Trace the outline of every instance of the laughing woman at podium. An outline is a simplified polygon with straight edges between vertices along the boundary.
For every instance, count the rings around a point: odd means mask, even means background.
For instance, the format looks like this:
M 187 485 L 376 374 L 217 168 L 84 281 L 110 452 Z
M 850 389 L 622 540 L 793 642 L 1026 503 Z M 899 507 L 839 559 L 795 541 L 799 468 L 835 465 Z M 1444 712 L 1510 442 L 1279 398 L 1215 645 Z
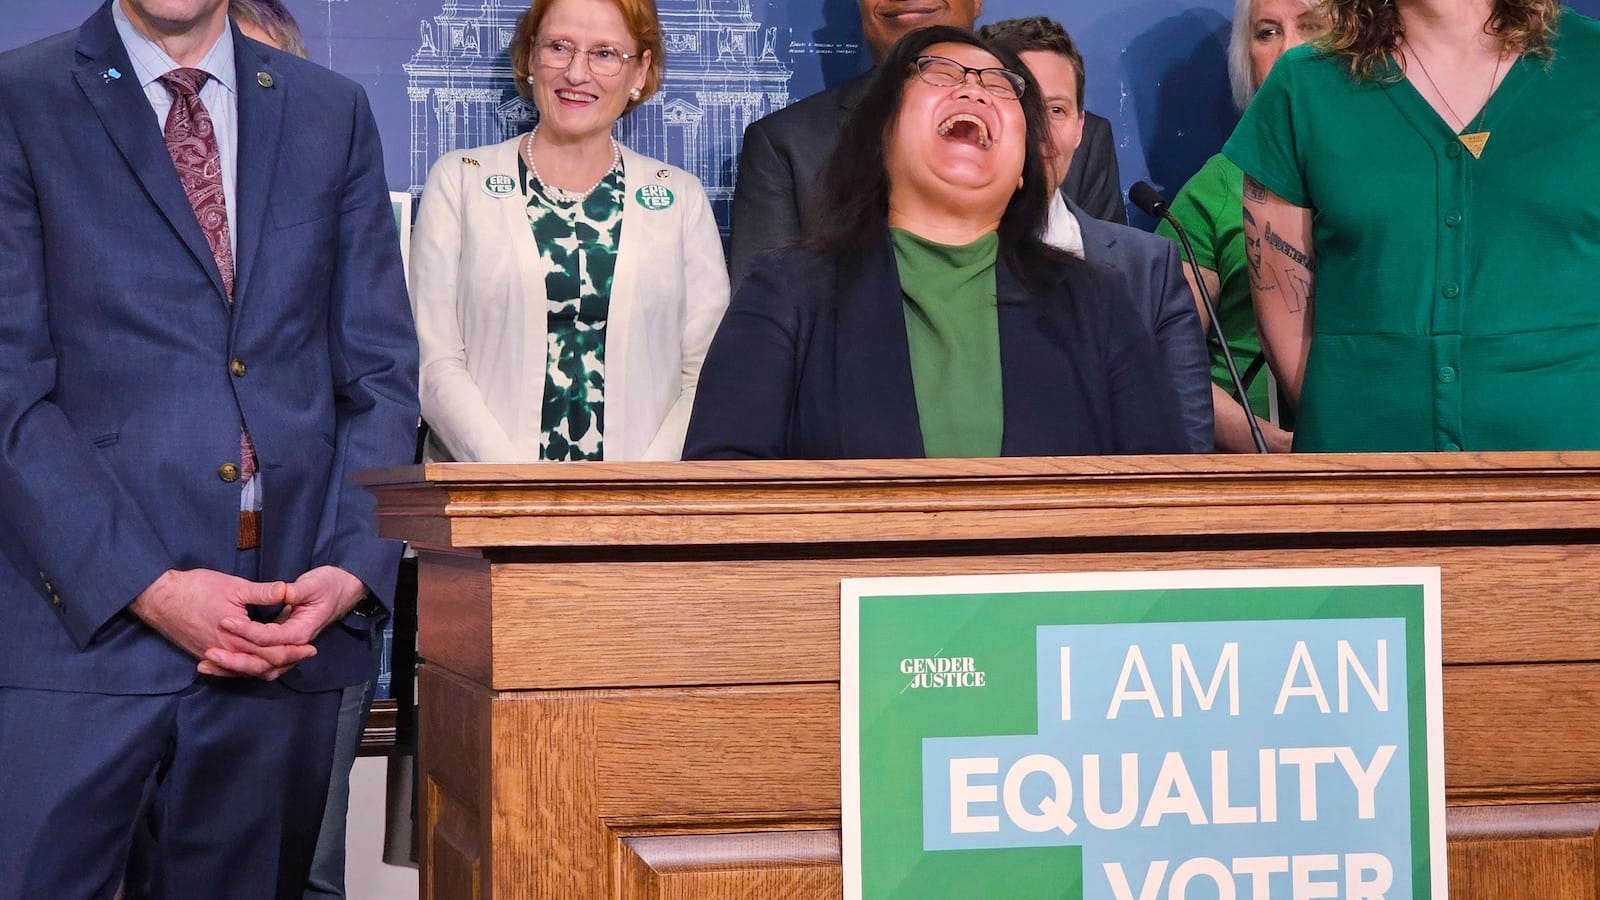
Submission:
M 1187 444 L 1176 398 L 1156 340 L 1129 303 L 1127 285 L 1114 273 L 1049 248 L 1040 240 L 1050 190 L 1039 150 L 1048 138 L 1038 87 L 1019 60 L 961 29 L 941 27 L 912 32 L 892 48 L 856 108 L 821 179 L 827 219 L 799 245 L 757 256 L 707 354 L 685 448 L 685 458 L 912 458 L 1184 452 Z
M 443 155 L 429 173 L 412 242 L 411 287 L 421 351 L 421 408 L 433 431 L 433 457 L 469 461 L 678 459 L 701 360 L 728 300 L 728 283 L 719 236 L 705 191 L 694 175 L 624 148 L 611 135 L 618 117 L 644 103 L 660 82 L 664 62 L 661 29 L 653 0 L 537 0 L 519 19 L 510 49 L 518 90 L 539 108 L 539 125 L 518 140 Z

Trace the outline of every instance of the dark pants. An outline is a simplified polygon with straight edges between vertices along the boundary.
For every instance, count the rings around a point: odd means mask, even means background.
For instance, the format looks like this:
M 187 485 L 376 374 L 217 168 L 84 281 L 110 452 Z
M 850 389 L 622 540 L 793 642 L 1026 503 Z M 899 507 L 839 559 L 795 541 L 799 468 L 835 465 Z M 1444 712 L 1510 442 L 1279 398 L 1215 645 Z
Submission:
M 202 678 L 181 693 L 149 696 L 96 695 L 0 688 L 0 875 L 0 900 L 114 897 L 121 882 L 136 822 L 146 814 L 155 839 L 149 896 L 160 900 L 203 897 L 248 900 L 298 900 L 305 883 L 327 790 L 339 691 L 304 694 L 255 680 Z
M 155 838 L 145 857 L 149 871 L 134 874 L 154 900 L 299 900 L 306 881 L 328 789 L 340 692 L 298 693 L 281 685 L 245 678 L 200 677 L 182 692 L 154 695 L 105 695 L 0 687 L 0 900 L 114 898 L 123 879 L 137 823 Z M 254 578 L 255 553 L 242 552 L 236 574 Z

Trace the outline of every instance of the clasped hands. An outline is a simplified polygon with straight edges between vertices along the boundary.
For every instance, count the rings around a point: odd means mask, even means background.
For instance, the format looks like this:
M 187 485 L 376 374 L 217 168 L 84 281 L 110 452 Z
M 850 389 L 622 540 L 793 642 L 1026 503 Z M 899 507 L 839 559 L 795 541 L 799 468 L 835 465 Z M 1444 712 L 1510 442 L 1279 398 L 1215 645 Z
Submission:
M 350 612 L 366 591 L 358 578 L 335 566 L 323 566 L 310 570 L 292 582 L 259 583 L 213 570 L 167 570 L 132 602 L 128 610 L 197 660 L 199 674 L 226 677 L 252 677 L 272 681 L 317 652 L 311 642 L 330 624 Z M 285 604 L 273 622 L 255 622 L 249 618 L 249 607 Z

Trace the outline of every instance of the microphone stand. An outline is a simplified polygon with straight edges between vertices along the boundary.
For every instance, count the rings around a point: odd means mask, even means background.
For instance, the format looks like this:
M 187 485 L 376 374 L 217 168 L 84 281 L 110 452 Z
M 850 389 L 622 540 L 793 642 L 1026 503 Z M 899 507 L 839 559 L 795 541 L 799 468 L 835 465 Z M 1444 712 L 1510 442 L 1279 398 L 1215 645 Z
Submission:
M 1187 261 L 1195 275 L 1193 281 L 1212 325 L 1212 330 L 1219 342 L 1224 362 L 1237 398 L 1245 414 L 1248 425 L 1257 453 L 1269 453 L 1265 440 L 1255 416 L 1249 405 L 1245 386 L 1237 368 L 1215 305 L 1200 271 L 1194 251 L 1183 226 L 1171 213 L 1167 201 L 1147 182 L 1137 182 L 1129 192 L 1129 199 L 1145 213 L 1171 224 L 1178 236 Z

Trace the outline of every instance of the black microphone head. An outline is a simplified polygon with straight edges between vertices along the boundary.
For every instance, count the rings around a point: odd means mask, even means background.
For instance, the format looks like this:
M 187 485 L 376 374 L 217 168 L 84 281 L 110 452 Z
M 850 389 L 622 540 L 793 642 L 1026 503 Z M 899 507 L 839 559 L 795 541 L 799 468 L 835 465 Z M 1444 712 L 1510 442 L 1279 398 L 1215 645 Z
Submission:
M 1142 211 L 1155 218 L 1164 218 L 1167 213 L 1169 204 L 1163 196 L 1148 182 L 1141 181 L 1134 184 L 1129 191 L 1128 195 L 1131 202 Z

